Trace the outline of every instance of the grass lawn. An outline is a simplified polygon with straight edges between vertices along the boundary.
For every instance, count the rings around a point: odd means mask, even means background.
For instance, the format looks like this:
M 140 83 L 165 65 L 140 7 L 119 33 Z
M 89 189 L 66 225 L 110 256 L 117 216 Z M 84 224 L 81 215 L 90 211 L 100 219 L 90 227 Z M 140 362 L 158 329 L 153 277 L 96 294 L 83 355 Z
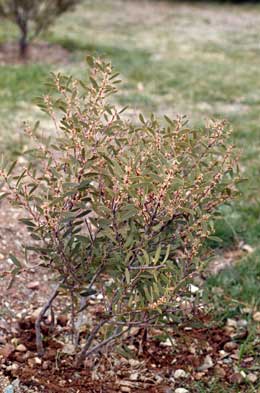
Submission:
M 118 0 L 86 0 L 74 13 L 63 16 L 43 39 L 62 46 L 70 52 L 70 60 L 58 65 L 38 64 L 0 66 L 0 149 L 16 153 L 25 142 L 21 135 L 21 125 L 23 120 L 42 118 L 48 128 L 48 123 L 33 104 L 33 99 L 44 90 L 43 82 L 50 71 L 64 71 L 83 77 L 85 73 L 84 57 L 87 53 L 103 55 L 111 59 L 115 67 L 122 75 L 123 85 L 118 100 L 120 105 L 130 105 L 130 114 L 155 112 L 160 115 L 164 113 L 170 116 L 179 113 L 187 114 L 192 124 L 200 125 L 209 117 L 225 118 L 230 122 L 234 130 L 233 140 L 241 150 L 241 174 L 248 180 L 241 186 L 242 198 L 225 211 L 225 219 L 217 224 L 216 233 L 223 241 L 222 247 L 236 247 L 241 240 L 253 247 L 256 251 L 235 267 L 210 280 L 210 286 L 224 286 L 229 295 L 252 305 L 259 304 L 260 251 L 258 246 L 260 238 L 260 114 L 259 110 L 260 100 L 260 5 L 224 5 L 201 3 L 190 4 L 181 2 Z M 4 21 L 0 22 L 0 44 L 8 38 L 14 39 L 16 35 L 15 27 Z

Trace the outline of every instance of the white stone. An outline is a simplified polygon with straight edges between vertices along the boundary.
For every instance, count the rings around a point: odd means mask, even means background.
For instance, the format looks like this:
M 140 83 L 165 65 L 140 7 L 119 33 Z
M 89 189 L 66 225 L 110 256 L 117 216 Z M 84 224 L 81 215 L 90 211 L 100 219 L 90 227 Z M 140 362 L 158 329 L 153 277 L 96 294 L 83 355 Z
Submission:
M 189 391 L 187 389 L 183 388 L 178 388 L 176 389 L 175 389 L 174 393 L 189 393 Z
M 256 375 L 253 373 L 249 373 L 247 377 L 247 378 L 251 383 L 255 383 L 258 379 L 257 375 Z
M 23 344 L 19 344 L 16 348 L 16 351 L 21 352 L 26 352 L 27 350 L 27 349 Z
M 137 373 L 132 373 L 130 376 L 130 380 L 133 381 L 137 381 L 139 376 L 139 374 Z
M 121 389 L 122 392 L 129 393 L 131 392 L 131 388 L 126 386 L 122 386 Z
M 254 248 L 253 248 L 249 245 L 248 244 L 244 244 L 242 247 L 242 250 L 248 252 L 249 253 L 253 253 L 254 252 Z
M 159 375 L 157 375 L 155 376 L 156 382 L 157 384 L 161 384 L 163 382 L 163 378 Z
M 9 371 L 13 371 L 18 369 L 20 367 L 15 363 L 13 363 L 13 364 L 7 367 L 6 370 Z
M 180 378 L 186 378 L 187 376 L 186 372 L 182 369 L 177 369 L 174 373 L 173 377 L 177 379 Z
M 40 308 L 37 308 L 36 311 L 35 309 L 31 315 L 31 318 L 36 319 L 38 318 L 42 310 L 41 306 Z
M 70 343 L 66 343 L 63 348 L 62 351 L 62 352 L 66 354 L 71 355 L 75 354 L 75 345 L 74 345 Z
M 214 364 L 210 355 L 207 355 L 204 360 L 203 364 L 198 368 L 198 371 L 204 371 L 212 367 L 213 367 Z
M 239 320 L 238 319 L 237 325 L 238 327 L 243 328 L 247 327 L 248 323 L 247 320 L 243 319 Z
M 160 346 L 165 347 L 173 347 L 171 346 L 176 345 L 176 340 L 173 338 L 169 339 L 171 338 L 167 338 L 166 341 L 164 341 L 160 342 Z
M 190 292 L 193 294 L 197 293 L 200 289 L 196 286 L 192 284 L 189 284 L 189 288 L 188 286 Z
M 34 360 L 36 365 L 41 365 L 42 364 L 42 360 L 38 357 L 35 357 Z
M 236 328 L 237 326 L 237 321 L 233 319 L 229 318 L 228 317 L 226 325 L 230 327 L 232 327 Z
M 259 322 L 260 322 L 260 312 L 255 312 L 253 316 L 254 321 Z
M 129 363 L 132 367 L 136 367 L 140 365 L 140 361 L 135 359 L 129 359 Z

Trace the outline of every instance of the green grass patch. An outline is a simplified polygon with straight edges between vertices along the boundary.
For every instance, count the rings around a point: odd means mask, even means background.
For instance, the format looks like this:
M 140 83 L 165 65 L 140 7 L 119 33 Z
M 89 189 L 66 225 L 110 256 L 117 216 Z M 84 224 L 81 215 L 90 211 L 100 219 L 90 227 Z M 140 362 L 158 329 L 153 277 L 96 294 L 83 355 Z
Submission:
M 217 293 L 216 288 L 221 288 L 224 290 L 223 294 L 235 301 L 234 305 L 239 304 L 243 307 L 243 304 L 247 304 L 251 307 L 260 307 L 260 301 L 259 295 L 260 291 L 260 250 L 258 249 L 252 254 L 246 257 L 232 267 L 224 270 L 217 275 L 209 278 L 207 283 L 207 287 L 211 293 Z
M 1 66 L 0 69 L 0 110 L 4 110 L 9 109 L 11 111 L 18 108 L 22 104 L 30 105 L 36 96 L 43 93 L 44 87 L 44 83 L 49 73 L 50 69 L 48 66 L 37 65 L 33 65 Z
M 23 134 L 23 123 L 28 120 L 34 122 L 36 115 L 39 117 L 39 113 L 34 103 L 34 97 L 41 95 L 44 91 L 44 83 L 49 73 L 49 67 L 38 65 L 21 65 L 11 66 L 0 66 L 0 115 L 1 119 L 0 126 L 0 153 L 4 152 L 11 156 L 16 156 L 20 154 L 26 141 L 26 139 Z

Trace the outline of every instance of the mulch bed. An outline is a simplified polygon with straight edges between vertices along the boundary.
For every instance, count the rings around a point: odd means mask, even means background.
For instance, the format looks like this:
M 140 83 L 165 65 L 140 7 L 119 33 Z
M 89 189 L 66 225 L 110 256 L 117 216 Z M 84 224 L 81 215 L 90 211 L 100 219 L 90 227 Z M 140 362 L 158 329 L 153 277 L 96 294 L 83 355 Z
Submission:
M 127 358 L 116 352 L 104 353 L 102 357 L 98 356 L 86 361 L 85 365 L 81 369 L 73 367 L 73 357 L 63 352 L 62 337 L 70 331 L 68 326 L 58 326 L 56 332 L 49 334 L 50 326 L 46 324 L 42 324 L 42 330 L 45 336 L 45 353 L 42 359 L 37 356 L 35 342 L 34 320 L 31 316 L 19 321 L 16 330 L 16 334 L 12 336 L 6 332 L 6 343 L 0 347 L 0 364 L 5 376 L 12 380 L 18 377 L 22 384 L 32 388 L 39 392 L 56 393 L 66 392 L 70 393 L 89 392 L 97 393 L 128 392 L 145 392 L 148 388 L 151 393 L 168 393 L 179 387 L 188 387 L 198 380 L 210 384 L 212 380 L 219 379 L 227 389 L 237 384 L 240 392 L 246 392 L 248 387 L 238 370 L 239 358 L 239 345 L 244 342 L 248 334 L 247 327 L 235 328 L 232 324 L 223 328 L 219 327 L 195 327 L 182 325 L 169 327 L 168 331 L 174 345 L 172 347 L 168 341 L 159 337 L 160 331 L 152 331 L 148 341 L 144 345 L 140 354 L 140 336 L 135 332 L 125 340 L 125 347 L 131 349 L 132 357 Z M 249 372 L 255 366 L 255 359 L 248 357 L 240 362 L 240 367 Z M 182 375 L 176 377 L 176 370 L 182 370 Z

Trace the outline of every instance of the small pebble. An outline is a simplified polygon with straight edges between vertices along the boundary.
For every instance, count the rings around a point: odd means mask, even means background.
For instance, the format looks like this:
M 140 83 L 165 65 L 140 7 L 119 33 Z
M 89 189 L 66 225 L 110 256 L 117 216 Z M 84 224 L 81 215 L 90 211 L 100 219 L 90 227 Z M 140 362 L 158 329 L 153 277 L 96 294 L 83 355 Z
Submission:
M 247 378 L 251 383 L 255 383 L 258 379 L 257 375 L 256 375 L 253 373 L 249 373 L 247 377 Z
M 233 319 L 228 318 L 227 321 L 226 325 L 229 327 L 233 327 L 236 328 L 237 326 L 237 321 Z
M 174 375 L 173 373 L 174 378 L 178 379 L 179 378 L 186 378 L 187 376 L 186 372 L 182 369 L 177 369 L 174 373 Z
M 15 363 L 11 364 L 13 365 L 7 366 L 6 370 L 9 371 L 15 371 L 19 368 L 17 364 Z
M 14 389 L 13 385 L 9 385 L 4 389 L 3 393 L 14 393 Z
M 243 382 L 243 378 L 241 374 L 239 373 L 236 373 L 232 374 L 229 378 L 229 382 L 235 384 L 241 384 Z
M 39 281 L 33 281 L 29 283 L 28 282 L 27 288 L 33 290 L 39 289 L 40 284 Z
M 192 294 L 196 293 L 200 290 L 199 287 L 196 286 L 192 284 L 190 284 L 188 288 L 189 288 L 189 290 Z
M 247 252 L 248 253 L 253 253 L 254 251 L 254 247 L 253 249 L 250 245 L 246 244 L 243 244 L 241 248 L 242 248 L 242 250 Z
M 195 374 L 195 380 L 199 381 L 205 376 L 205 372 L 199 372 Z
M 212 367 L 213 367 L 214 364 L 212 359 L 210 355 L 206 355 L 203 363 L 199 368 L 198 366 L 198 371 L 204 371 Z
M 227 364 L 231 364 L 232 363 L 232 359 L 228 358 L 225 358 L 223 361 L 223 363 Z
M 6 344 L 6 340 L 4 336 L 0 336 L 0 345 Z
M 23 344 L 19 344 L 16 348 L 16 351 L 21 352 L 26 352 L 27 350 L 27 349 Z
M 247 327 L 248 323 L 248 321 L 244 319 L 242 319 L 238 321 L 237 324 L 238 327 L 243 328 Z
M 42 364 L 42 360 L 38 357 L 35 357 L 34 360 L 36 365 L 41 365 Z
M 189 391 L 187 389 L 183 388 L 178 388 L 176 389 L 175 389 L 174 393 L 189 393 Z
M 255 312 L 253 316 L 254 321 L 259 322 L 260 322 L 260 312 Z
M 121 389 L 122 392 L 129 393 L 131 392 L 131 388 L 126 386 L 122 386 Z
M 238 344 L 234 342 L 230 341 L 232 342 L 227 342 L 224 346 L 224 350 L 228 352 L 231 352 L 238 348 Z
M 133 367 L 139 366 L 140 365 L 140 361 L 135 359 L 129 359 L 129 364 Z
M 222 378 L 224 378 L 226 376 L 226 372 L 225 371 L 221 366 L 217 365 L 218 366 L 215 366 L 214 370 L 216 374 L 216 375 Z
M 176 342 L 174 338 L 170 339 L 168 338 L 164 341 L 160 342 L 160 346 L 165 347 L 171 347 L 176 344 Z
M 49 367 L 49 362 L 48 361 L 44 361 L 42 365 L 42 368 L 43 370 L 47 370 Z
M 133 381 L 137 381 L 139 376 L 139 374 L 137 373 L 132 373 L 130 376 L 130 380 Z

